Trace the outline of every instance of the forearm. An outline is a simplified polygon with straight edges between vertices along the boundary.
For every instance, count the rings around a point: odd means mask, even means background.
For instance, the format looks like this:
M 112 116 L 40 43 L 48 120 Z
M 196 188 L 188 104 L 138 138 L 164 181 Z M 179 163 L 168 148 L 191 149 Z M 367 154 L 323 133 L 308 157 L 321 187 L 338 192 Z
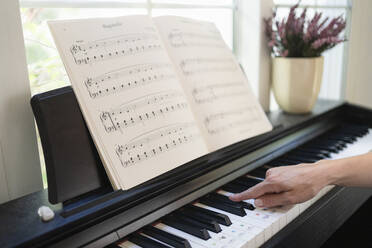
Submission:
M 334 160 L 324 160 L 311 164 L 302 164 L 291 166 L 274 167 L 268 170 L 266 174 L 266 179 L 262 182 L 254 186 L 239 194 L 233 195 L 230 199 L 237 201 L 248 199 L 256 199 L 255 204 L 260 207 L 270 207 L 300 203 L 312 198 L 326 185 L 354 186 L 367 187 L 372 187 L 372 152 L 366 154 L 349 158 Z
M 326 178 L 327 184 L 331 184 L 343 186 L 371 187 L 372 187 L 372 152 L 370 152 L 365 154 L 353 157 L 335 160 L 329 161 L 320 161 L 318 165 L 323 174 Z

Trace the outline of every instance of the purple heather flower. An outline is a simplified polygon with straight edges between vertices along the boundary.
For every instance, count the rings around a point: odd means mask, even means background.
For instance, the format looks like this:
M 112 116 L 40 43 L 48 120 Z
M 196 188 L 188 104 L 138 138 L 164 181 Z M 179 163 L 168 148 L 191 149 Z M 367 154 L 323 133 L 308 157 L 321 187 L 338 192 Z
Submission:
M 309 57 L 320 56 L 322 52 L 346 40 L 347 39 L 339 37 L 346 26 L 346 22 L 342 16 L 336 17 L 329 21 L 329 17 L 324 18 L 322 19 L 322 13 L 316 12 L 312 18 L 308 20 L 306 17 L 307 13 L 307 8 L 304 8 L 300 16 L 296 16 L 296 11 L 299 5 L 298 3 L 290 8 L 287 18 L 274 21 L 276 16 L 276 11 L 274 11 L 272 17 L 264 19 L 265 25 L 265 34 L 268 39 L 268 45 L 274 56 L 293 57 Z
M 312 48 L 316 50 L 325 45 L 332 46 L 333 46 L 343 41 L 343 40 L 336 37 L 328 37 L 326 38 L 320 38 L 314 41 L 311 46 L 312 46 Z

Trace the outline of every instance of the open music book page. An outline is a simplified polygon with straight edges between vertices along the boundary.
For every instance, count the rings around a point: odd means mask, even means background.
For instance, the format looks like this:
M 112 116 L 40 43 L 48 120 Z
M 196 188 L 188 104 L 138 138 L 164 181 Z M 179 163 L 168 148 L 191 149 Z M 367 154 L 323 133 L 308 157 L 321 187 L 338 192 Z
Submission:
M 55 21 L 49 22 L 49 26 L 66 69 L 84 117 L 111 182 L 115 189 L 127 189 L 146 181 L 200 156 L 205 155 L 208 151 L 200 131 L 173 65 L 168 55 L 153 21 L 148 16 L 132 16 L 128 17 L 102 18 L 81 20 Z
M 210 151 L 212 151 L 271 130 L 271 125 L 253 93 L 245 76 L 230 50 L 225 43 L 214 24 L 176 16 L 165 16 L 153 18 L 167 48 L 169 54 L 175 65 L 192 109 L 201 129 Z

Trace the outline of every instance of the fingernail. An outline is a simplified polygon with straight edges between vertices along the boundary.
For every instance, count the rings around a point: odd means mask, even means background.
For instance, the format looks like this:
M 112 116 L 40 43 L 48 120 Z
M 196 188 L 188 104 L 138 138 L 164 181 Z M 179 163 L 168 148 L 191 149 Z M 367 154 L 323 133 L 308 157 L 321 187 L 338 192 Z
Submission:
M 260 199 L 256 199 L 255 202 L 254 202 L 257 207 L 263 207 L 263 201 Z

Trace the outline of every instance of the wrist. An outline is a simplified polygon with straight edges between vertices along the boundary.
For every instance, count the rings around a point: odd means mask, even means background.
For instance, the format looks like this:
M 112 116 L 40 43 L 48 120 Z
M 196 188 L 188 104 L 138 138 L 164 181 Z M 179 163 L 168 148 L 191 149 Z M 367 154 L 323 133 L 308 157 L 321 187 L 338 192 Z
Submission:
M 344 172 L 345 165 L 347 165 L 348 161 L 347 159 L 338 159 L 336 160 L 323 160 L 319 161 L 318 168 L 320 172 L 325 184 L 324 186 L 329 185 L 342 185 L 345 177 Z
M 316 162 L 314 165 L 314 167 L 317 173 L 317 177 L 318 177 L 322 187 L 324 187 L 328 185 L 332 185 L 336 184 L 338 180 L 338 176 L 336 176 L 335 167 L 332 160 L 323 160 Z

